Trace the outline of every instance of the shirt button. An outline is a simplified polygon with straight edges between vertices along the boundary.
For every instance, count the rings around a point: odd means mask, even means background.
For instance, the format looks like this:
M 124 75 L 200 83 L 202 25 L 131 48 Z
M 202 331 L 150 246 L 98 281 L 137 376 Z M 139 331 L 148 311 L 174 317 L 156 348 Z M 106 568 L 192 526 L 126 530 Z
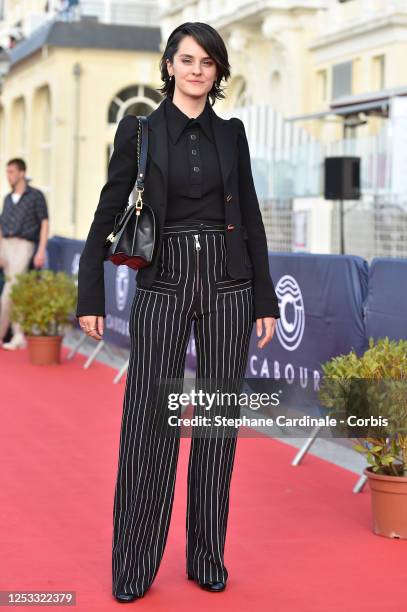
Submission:
M 192 140 L 196 140 L 196 135 L 195 134 L 191 134 L 190 137 Z
M 200 168 L 196 166 L 192 169 L 196 172 L 199 172 Z
M 195 155 L 197 154 L 197 150 L 196 149 L 192 149 L 191 152 L 194 156 Z

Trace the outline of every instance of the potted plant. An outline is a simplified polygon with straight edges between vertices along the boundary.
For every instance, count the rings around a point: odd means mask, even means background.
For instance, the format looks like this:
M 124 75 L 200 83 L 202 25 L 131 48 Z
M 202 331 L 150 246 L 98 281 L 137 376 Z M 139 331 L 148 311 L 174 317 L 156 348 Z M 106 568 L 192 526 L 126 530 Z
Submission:
M 22 330 L 26 336 L 30 362 L 37 365 L 44 365 L 61 362 L 61 344 L 65 326 L 72 323 L 71 318 L 75 308 L 77 293 L 74 278 L 62 271 L 56 272 L 46 269 L 36 269 L 16 275 L 16 279 L 11 288 L 12 311 L 11 316 L 12 320 L 20 324 Z
M 407 539 L 407 340 L 391 340 L 387 337 L 374 342 L 373 338 L 369 338 L 369 347 L 360 358 L 353 350 L 348 354 L 335 357 L 321 366 L 324 374 L 319 393 L 321 403 L 330 410 L 330 415 L 344 421 L 347 433 L 359 442 L 352 447 L 365 455 L 369 465 L 364 471 L 370 485 L 371 493 L 374 532 L 382 536 Z

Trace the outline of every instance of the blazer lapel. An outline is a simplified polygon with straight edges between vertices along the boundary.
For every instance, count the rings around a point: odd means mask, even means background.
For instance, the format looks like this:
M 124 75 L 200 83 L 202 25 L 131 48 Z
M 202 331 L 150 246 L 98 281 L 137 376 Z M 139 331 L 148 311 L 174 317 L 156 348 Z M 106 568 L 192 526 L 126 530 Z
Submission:
M 220 164 L 223 181 L 224 191 L 226 191 L 227 180 L 232 169 L 236 153 L 237 137 L 237 129 L 235 129 L 234 124 L 218 116 L 210 106 L 210 113 L 212 121 L 212 127 Z
M 164 196 L 164 204 L 167 200 L 168 178 L 168 139 L 165 121 L 165 114 L 164 110 L 165 98 L 154 111 L 152 111 L 148 117 L 149 139 L 148 154 L 151 160 L 159 169 L 161 173 L 163 181 Z M 210 113 L 214 137 L 219 159 L 224 189 L 225 190 L 228 177 L 232 169 L 234 160 L 236 154 L 237 136 L 237 130 L 232 122 L 223 119 L 216 114 L 214 110 L 210 106 Z
M 148 145 L 148 155 L 153 163 L 157 166 L 161 173 L 163 181 L 163 191 L 164 189 L 163 205 L 167 200 L 168 170 L 168 154 L 167 131 L 165 121 L 164 106 L 165 98 L 160 104 L 148 117 L 149 142 Z

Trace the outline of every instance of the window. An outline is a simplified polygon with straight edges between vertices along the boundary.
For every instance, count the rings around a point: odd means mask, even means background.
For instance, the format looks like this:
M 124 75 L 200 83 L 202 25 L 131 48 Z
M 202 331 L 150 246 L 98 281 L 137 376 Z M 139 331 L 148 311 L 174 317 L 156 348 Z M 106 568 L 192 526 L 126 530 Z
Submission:
M 352 61 L 342 62 L 344 63 L 337 64 L 332 67 L 332 98 L 334 99 L 343 96 L 350 95 L 352 92 Z
M 15 156 L 26 158 L 27 156 L 27 126 L 26 105 L 25 100 L 22 96 L 13 101 L 11 108 L 10 133 L 10 148 L 14 153 Z
M 49 91 L 47 91 L 47 96 L 44 102 L 44 113 L 42 118 L 43 122 L 43 128 L 41 148 L 42 150 L 42 182 L 44 190 L 48 191 L 50 190 L 51 176 L 51 109 L 50 104 Z
M 126 88 L 122 90 L 115 96 L 110 105 L 108 111 L 108 124 L 116 124 L 123 116 L 127 114 L 148 116 L 156 106 L 163 98 L 160 93 L 146 86 L 140 85 L 134 85 Z
M 273 107 L 278 110 L 284 110 L 285 101 L 283 93 L 283 79 L 282 74 L 280 70 L 274 69 L 271 75 L 271 102 Z
M 380 90 L 385 88 L 385 55 L 380 55 L 372 58 L 372 88 L 375 90 Z
M 323 102 L 327 100 L 327 92 L 328 94 L 327 85 L 327 79 L 328 75 L 327 74 L 327 70 L 319 70 L 317 73 L 317 90 L 318 102 Z
M 243 107 L 251 104 L 251 97 L 247 88 L 247 83 L 244 78 L 239 76 L 235 82 L 234 87 L 235 85 L 234 93 L 235 91 L 235 102 L 234 107 Z

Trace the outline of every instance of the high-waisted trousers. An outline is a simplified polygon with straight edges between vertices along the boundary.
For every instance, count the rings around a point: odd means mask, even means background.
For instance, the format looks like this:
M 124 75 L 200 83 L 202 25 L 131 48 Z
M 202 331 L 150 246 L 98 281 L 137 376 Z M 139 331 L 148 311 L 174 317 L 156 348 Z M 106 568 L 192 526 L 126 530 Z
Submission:
M 226 268 L 225 225 L 212 222 L 185 221 L 165 223 L 157 276 L 150 288 L 136 287 L 129 320 L 130 352 L 122 415 L 117 478 L 114 497 L 112 562 L 113 594 L 124 593 L 143 595 L 155 578 L 164 552 L 172 510 L 179 448 L 179 436 L 163 434 L 159 411 L 165 410 L 158 400 L 155 379 L 183 379 L 186 354 L 193 321 L 197 356 L 196 379 L 244 379 L 253 322 L 252 279 L 231 279 Z M 224 562 L 224 553 L 229 507 L 229 495 L 237 438 L 237 434 L 206 436 L 191 435 L 187 483 L 186 547 L 186 571 L 202 582 L 227 580 L 228 572 Z

